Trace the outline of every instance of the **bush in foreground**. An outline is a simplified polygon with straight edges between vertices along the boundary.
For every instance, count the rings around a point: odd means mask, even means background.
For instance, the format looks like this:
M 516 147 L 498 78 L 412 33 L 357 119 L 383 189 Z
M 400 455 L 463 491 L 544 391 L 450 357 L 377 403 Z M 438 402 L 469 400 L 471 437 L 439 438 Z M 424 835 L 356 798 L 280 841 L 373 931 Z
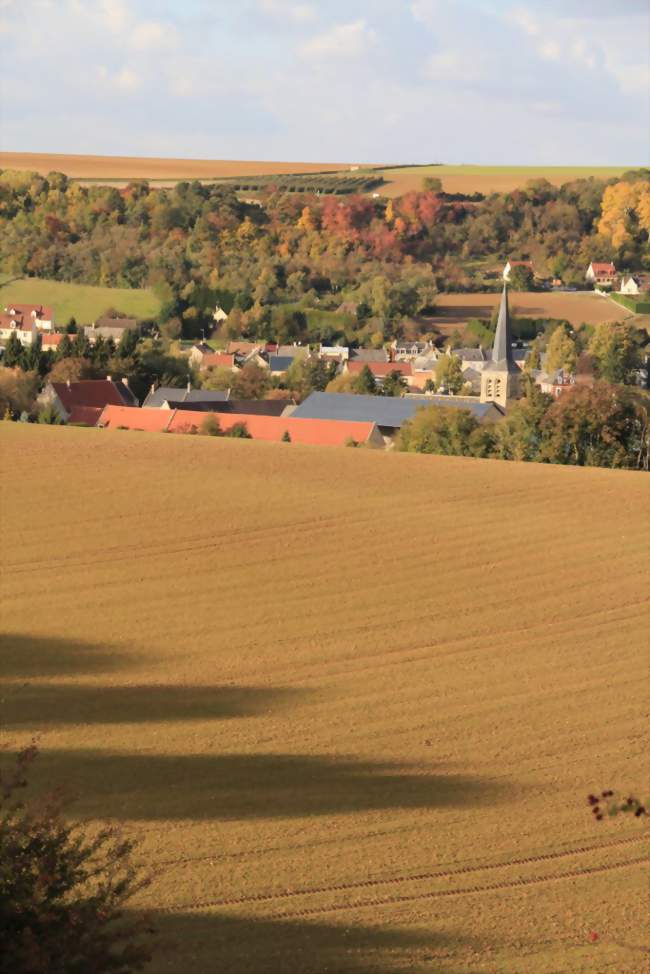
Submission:
M 38 751 L 34 745 L 20 752 L 12 770 L 0 772 L 0 929 L 1 933 L 0 974 L 129 974 L 142 969 L 152 956 L 149 941 L 150 930 L 144 917 L 124 912 L 127 901 L 150 882 L 133 863 L 133 842 L 123 839 L 114 827 L 91 832 L 61 819 L 60 799 L 52 795 L 39 805 L 29 807 L 15 797 L 17 791 L 26 786 L 26 774 Z

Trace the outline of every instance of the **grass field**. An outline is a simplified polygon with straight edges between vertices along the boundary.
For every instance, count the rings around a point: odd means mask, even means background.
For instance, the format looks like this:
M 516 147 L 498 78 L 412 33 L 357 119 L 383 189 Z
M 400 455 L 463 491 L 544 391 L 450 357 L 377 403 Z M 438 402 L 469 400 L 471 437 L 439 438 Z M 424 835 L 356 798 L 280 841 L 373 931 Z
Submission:
M 6 307 L 11 303 L 27 303 L 47 305 L 53 307 L 56 324 L 65 325 L 72 316 L 81 324 L 89 324 L 110 308 L 138 318 L 155 318 L 160 308 L 160 303 L 152 291 L 148 289 L 131 289 L 100 287 L 32 278 L 10 280 L 0 285 L 0 307 Z
M 409 191 L 421 189 L 423 177 L 430 176 L 442 179 L 443 191 L 451 193 L 476 193 L 508 192 L 524 185 L 531 179 L 544 178 L 557 185 L 577 179 L 590 177 L 609 178 L 618 176 L 631 167 L 615 167 L 513 166 L 437 165 L 432 166 L 393 168 L 381 169 L 377 171 L 388 183 L 379 189 L 382 196 L 397 197 Z
M 155 911 L 166 946 L 148 972 L 247 974 L 550 974 L 603 971 L 638 974 L 646 969 L 643 823 L 631 818 L 595 823 L 584 798 L 594 788 L 644 789 L 647 768 L 648 479 L 642 474 L 171 436 L 0 423 L 4 481 L 1 515 L 3 580 L 2 737 L 10 749 L 40 735 L 38 785 L 66 784 L 77 816 L 115 819 L 143 840 L 143 859 L 161 869 L 145 900 Z
M 523 292 L 509 291 L 510 310 L 514 315 L 523 317 L 564 319 L 577 327 L 584 323 L 595 325 L 602 322 L 613 322 L 632 317 L 632 312 L 608 298 L 592 292 Z M 461 327 L 470 317 L 489 318 L 493 309 L 500 302 L 500 293 L 443 293 L 436 296 L 436 315 L 430 319 L 434 326 Z

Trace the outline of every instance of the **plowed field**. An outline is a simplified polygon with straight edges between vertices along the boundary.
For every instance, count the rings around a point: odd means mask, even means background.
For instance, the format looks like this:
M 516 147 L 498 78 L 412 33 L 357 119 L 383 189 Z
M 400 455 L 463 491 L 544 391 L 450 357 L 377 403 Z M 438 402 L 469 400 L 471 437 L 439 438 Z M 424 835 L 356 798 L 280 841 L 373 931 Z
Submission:
M 39 785 L 64 784 L 71 794 L 70 813 L 90 819 L 114 818 L 143 840 L 143 856 L 161 870 L 147 895 L 167 942 L 149 971 L 236 974 L 396 974 L 639 972 L 646 970 L 644 825 L 633 819 L 594 822 L 584 798 L 593 788 L 643 789 L 647 767 L 648 483 L 643 474 L 236 441 L 0 423 L 2 469 L 2 738 L 11 749 L 40 734 Z
M 565 319 L 577 328 L 584 323 L 595 325 L 601 322 L 614 322 L 633 317 L 632 312 L 607 297 L 591 292 L 520 292 L 510 291 L 509 300 L 511 312 L 516 316 L 524 317 Z M 433 325 L 461 325 L 471 317 L 489 318 L 494 308 L 500 301 L 500 293 L 477 293 L 439 294 L 436 299 L 436 315 L 431 318 Z

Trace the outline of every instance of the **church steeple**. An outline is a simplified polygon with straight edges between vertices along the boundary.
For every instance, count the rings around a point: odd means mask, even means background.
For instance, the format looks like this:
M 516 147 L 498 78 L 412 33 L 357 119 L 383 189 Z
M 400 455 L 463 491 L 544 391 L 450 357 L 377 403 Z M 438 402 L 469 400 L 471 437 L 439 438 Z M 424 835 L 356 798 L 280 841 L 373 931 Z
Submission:
M 504 284 L 500 305 L 495 336 L 492 353 L 492 362 L 512 366 L 517 369 L 512 354 L 512 341 L 509 312 L 507 289 L 507 285 Z
M 504 285 L 500 305 L 491 359 L 486 364 L 481 375 L 481 402 L 494 402 L 505 409 L 508 401 L 520 395 L 520 371 L 514 360 L 512 352 L 512 339 L 508 303 L 507 286 Z

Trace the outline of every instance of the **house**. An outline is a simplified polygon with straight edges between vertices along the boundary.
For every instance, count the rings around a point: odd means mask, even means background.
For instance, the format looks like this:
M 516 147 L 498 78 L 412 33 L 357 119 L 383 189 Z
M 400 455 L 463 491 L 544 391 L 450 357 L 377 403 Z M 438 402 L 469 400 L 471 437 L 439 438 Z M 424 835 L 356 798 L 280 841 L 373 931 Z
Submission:
M 471 386 L 471 391 L 473 395 L 480 395 L 481 381 L 481 370 L 473 367 L 463 368 L 462 373 L 463 381 Z
M 393 357 L 394 361 L 412 361 L 431 352 L 434 346 L 432 342 L 418 341 L 396 340 L 392 343 Z
M 200 358 L 199 365 L 199 372 L 207 372 L 208 369 L 228 369 L 232 372 L 240 372 L 234 355 L 228 355 L 224 352 L 214 352 L 211 348 L 208 353 L 202 353 L 196 358 Z M 192 357 L 190 352 L 190 362 Z
M 128 386 L 128 380 L 114 381 L 109 376 L 107 379 L 58 382 L 48 382 L 37 400 L 40 406 L 51 406 L 64 422 L 75 423 L 82 420 L 78 417 L 90 415 L 84 412 L 87 408 L 102 409 L 107 405 L 138 406 L 138 401 Z
M 229 341 L 225 350 L 226 354 L 229 354 L 245 358 L 254 353 L 258 353 L 264 349 L 264 343 L 252 342 L 241 340 L 237 340 L 235 341 Z
M 425 396 L 410 395 L 399 397 L 370 396 L 339 393 L 314 392 L 293 410 L 291 418 L 302 418 L 370 422 L 377 426 L 385 441 L 391 440 L 399 431 L 402 425 L 413 417 L 419 408 L 446 408 L 467 409 L 480 421 L 502 418 L 504 412 L 492 403 L 479 403 L 476 398 L 456 396 Z
M 531 273 L 535 273 L 532 261 L 528 260 L 524 260 L 514 261 L 508 260 L 503 268 L 502 277 L 505 282 L 509 281 L 512 271 L 516 268 L 521 267 L 530 270 Z
M 148 394 L 142 404 L 143 408 L 165 408 L 165 402 L 197 403 L 199 402 L 218 403 L 228 401 L 230 394 L 229 390 L 223 391 L 217 391 L 201 389 L 195 391 L 188 382 L 187 386 L 182 387 L 158 386 L 152 385 Z
M 97 420 L 96 425 L 101 428 L 112 429 L 125 429 L 152 432 L 166 432 L 175 413 L 162 410 L 154 410 L 134 407 L 111 405 L 106 405 Z
M 99 336 L 105 339 L 112 339 L 118 344 L 126 330 L 139 329 L 139 323 L 137 319 L 133 318 L 124 318 L 102 317 L 89 326 L 84 326 L 84 333 L 89 340 L 93 345 Z
M 480 372 L 489 360 L 489 354 L 481 347 L 476 348 L 464 347 L 455 349 L 451 349 L 450 353 L 460 359 L 461 363 L 461 369 L 464 374 L 468 370 Z
M 268 356 L 268 366 L 272 376 L 282 376 L 286 373 L 294 361 L 295 356 L 274 354 Z
M 389 353 L 384 349 L 376 349 L 356 348 L 350 350 L 349 361 L 368 363 L 384 363 L 390 360 Z
M 12 334 L 16 336 L 23 347 L 31 346 L 37 335 L 37 329 L 33 319 L 30 317 L 25 318 L 19 314 L 14 314 L 4 313 L 0 315 L 0 340 L 6 341 L 10 339 Z
M 61 343 L 66 336 L 61 333 L 56 333 L 46 333 L 42 335 L 42 350 L 49 352 L 56 352 Z
M 540 371 L 535 378 L 535 381 L 543 393 L 553 396 L 553 398 L 559 398 L 560 395 L 569 388 L 575 386 L 575 378 L 573 374 L 563 371 L 561 369 L 550 375 Z
M 618 293 L 635 296 L 644 293 L 650 292 L 650 275 L 642 274 L 635 274 L 633 275 L 623 275 L 619 285 Z
M 521 391 L 521 370 L 514 360 L 507 291 L 507 286 L 504 283 L 491 358 L 484 366 L 481 372 L 480 402 L 485 403 L 492 402 L 504 409 L 510 399 L 519 398 Z
M 403 376 L 407 381 L 413 374 L 413 370 L 411 362 L 366 362 L 355 360 L 347 363 L 343 370 L 356 377 L 366 368 L 370 371 L 376 381 L 380 383 L 384 381 L 386 377 L 396 372 Z
M 228 319 L 228 314 L 217 304 L 215 310 L 212 316 L 214 321 L 218 324 L 220 324 Z
M 280 442 L 288 433 L 291 443 L 321 446 L 344 446 L 352 441 L 357 443 L 384 447 L 384 441 L 373 422 L 353 421 L 333 421 L 295 418 L 294 415 L 279 417 L 232 413 L 234 414 L 214 414 L 223 433 L 238 424 L 243 424 L 252 439 Z M 170 432 L 192 433 L 199 432 L 206 417 L 204 413 L 196 413 L 176 411 L 168 428 Z
M 48 306 L 25 304 L 12 304 L 4 309 L 4 313 L 14 317 L 20 317 L 24 319 L 31 320 L 38 329 L 45 331 L 51 331 L 54 327 L 54 317 L 52 308 Z
M 277 417 L 290 414 L 296 406 L 294 400 L 286 399 L 275 399 L 273 400 L 230 400 L 222 402 L 199 400 L 189 402 L 168 400 L 163 408 L 185 411 L 210 412 L 218 414 L 233 414 L 271 416 Z
M 608 286 L 613 284 L 616 274 L 616 270 L 615 265 L 611 262 L 591 262 L 588 267 L 585 276 L 586 281 L 593 284 Z
M 346 346 L 327 346 L 320 343 L 318 354 L 321 359 L 331 359 L 342 363 L 349 360 L 350 355 L 350 349 Z

